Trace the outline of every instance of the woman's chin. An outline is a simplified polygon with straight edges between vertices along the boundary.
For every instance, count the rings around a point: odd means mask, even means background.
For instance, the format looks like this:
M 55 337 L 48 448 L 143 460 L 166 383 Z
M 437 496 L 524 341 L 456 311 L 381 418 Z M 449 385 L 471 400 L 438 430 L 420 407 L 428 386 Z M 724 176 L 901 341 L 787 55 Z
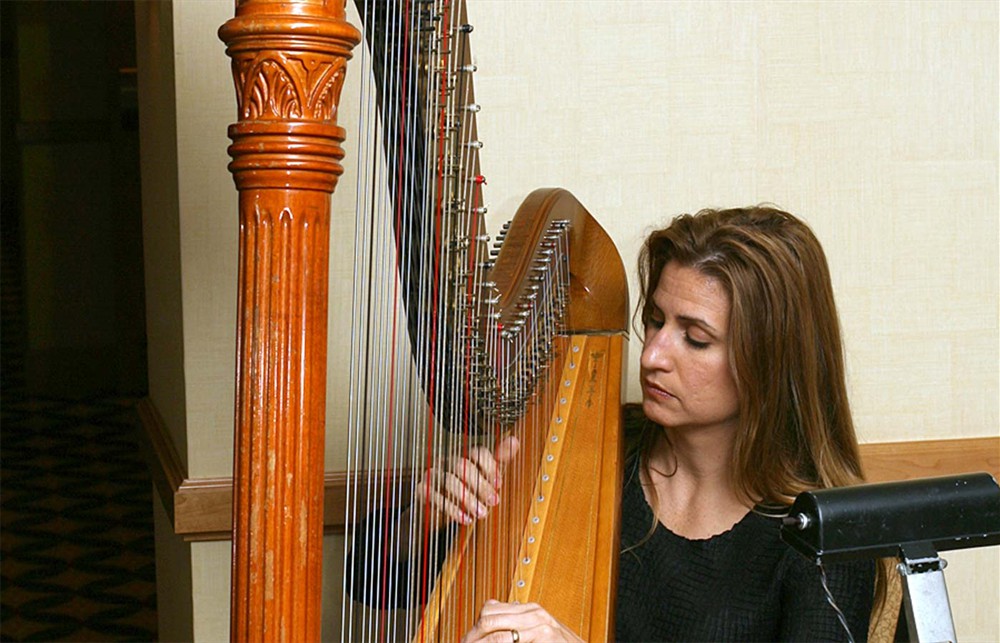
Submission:
M 646 418 L 651 421 L 662 426 L 666 425 L 667 415 L 657 402 L 648 398 L 644 398 L 642 405 L 642 409 Z

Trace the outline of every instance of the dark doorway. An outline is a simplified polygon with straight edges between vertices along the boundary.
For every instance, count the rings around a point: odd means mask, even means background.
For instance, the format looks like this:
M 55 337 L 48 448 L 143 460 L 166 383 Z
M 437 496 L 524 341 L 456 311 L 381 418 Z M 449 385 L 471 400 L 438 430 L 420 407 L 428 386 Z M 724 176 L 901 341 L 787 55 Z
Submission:
M 4 384 L 23 385 L 28 395 L 80 396 L 107 393 L 143 395 L 146 391 L 145 335 L 133 5 L 129 2 L 4 2 L 3 7 L 3 284 Z
M 137 446 L 140 427 L 134 406 L 147 390 L 136 85 L 134 8 L 131 1 L 4 1 L 0 3 L 2 194 L 0 214 L 2 317 L 0 352 L 0 467 L 2 571 L 1 640 L 78 641 L 155 640 L 157 628 L 151 482 Z

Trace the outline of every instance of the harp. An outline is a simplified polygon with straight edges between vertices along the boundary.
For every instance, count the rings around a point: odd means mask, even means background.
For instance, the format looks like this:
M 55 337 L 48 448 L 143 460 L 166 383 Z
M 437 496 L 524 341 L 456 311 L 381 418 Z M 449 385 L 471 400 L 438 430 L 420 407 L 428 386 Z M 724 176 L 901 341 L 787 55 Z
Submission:
M 608 639 L 613 629 L 621 466 L 620 421 L 621 372 L 627 334 L 627 286 L 621 261 L 611 239 L 576 199 L 563 189 L 540 189 L 529 195 L 503 233 L 498 255 L 490 257 L 479 166 L 465 4 L 447 1 L 358 2 L 364 33 L 347 24 L 342 0 L 237 0 L 236 16 L 219 30 L 232 61 L 240 120 L 230 127 L 231 170 L 240 193 L 240 255 L 231 633 L 234 640 L 318 640 L 320 605 L 329 201 L 342 170 L 344 130 L 336 120 L 347 61 L 355 44 L 364 41 L 362 74 L 370 81 L 371 177 L 359 190 L 371 209 L 387 214 L 385 225 L 364 216 L 359 246 L 383 245 L 384 254 L 358 260 L 365 288 L 355 326 L 361 337 L 352 402 L 367 391 L 383 404 L 351 406 L 359 431 L 347 493 L 348 525 L 374 524 L 367 533 L 351 532 L 355 552 L 364 550 L 372 566 L 348 565 L 346 590 L 366 605 L 357 621 L 345 612 L 344 639 L 455 640 L 471 627 L 485 599 L 537 601 L 587 640 Z M 435 524 L 429 507 L 410 502 L 408 487 L 442 458 L 461 457 L 477 445 L 491 448 L 511 434 L 521 443 L 491 515 L 471 526 Z M 409 550 L 405 574 L 391 573 L 400 546 Z M 371 352 L 390 327 L 389 353 Z M 399 510 L 408 507 L 411 520 L 401 521 Z

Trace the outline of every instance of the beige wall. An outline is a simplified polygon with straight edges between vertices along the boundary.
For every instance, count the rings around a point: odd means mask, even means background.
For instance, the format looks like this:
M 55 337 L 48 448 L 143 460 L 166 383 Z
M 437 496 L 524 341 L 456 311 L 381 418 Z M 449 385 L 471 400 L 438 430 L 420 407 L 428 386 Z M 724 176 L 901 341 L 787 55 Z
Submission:
M 554 2 L 542 3 L 471 3 L 478 61 L 477 95 L 484 108 L 479 120 L 492 213 L 512 212 L 521 196 L 540 183 L 567 186 L 599 217 L 617 242 L 632 274 L 638 246 L 646 231 L 679 213 L 706 207 L 773 202 L 809 220 L 828 252 L 846 333 L 853 399 L 864 442 L 998 433 L 997 9 L 995 3 L 676 3 Z M 639 400 L 637 377 L 628 398 Z
M 638 247 L 646 231 L 675 215 L 703 208 L 773 202 L 807 219 L 827 250 L 845 334 L 852 401 L 861 440 L 866 442 L 999 435 L 1000 347 L 998 343 L 998 5 L 993 2 L 716 2 L 513 2 L 469 2 L 475 27 L 480 138 L 486 142 L 482 160 L 492 214 L 511 213 L 523 195 L 542 184 L 568 187 L 600 219 L 618 245 L 633 279 Z M 1000 640 L 1000 556 L 995 548 L 949 554 L 948 582 L 960 641 Z M 638 400 L 638 338 L 632 338 L 628 399 Z
M 163 416 L 183 462 L 187 463 L 185 382 L 181 276 L 182 261 L 178 225 L 177 161 L 173 31 L 171 3 L 136 3 L 136 28 L 140 130 L 140 157 L 142 192 L 144 270 L 146 293 L 148 376 L 150 396 Z
M 474 35 L 483 165 L 493 228 L 536 186 L 567 186 L 589 207 L 616 240 L 630 273 L 644 232 L 682 211 L 772 201 L 811 222 L 828 251 L 846 336 L 852 398 L 863 441 L 998 435 L 998 127 L 997 4 L 991 3 L 824 3 L 524 2 L 469 0 Z M 232 14 L 231 1 L 174 0 L 136 13 L 141 37 L 174 39 L 139 46 L 165 57 L 147 74 L 160 100 L 143 100 L 144 145 L 155 144 L 155 171 L 143 171 L 148 240 L 164 263 L 146 260 L 151 303 L 150 368 L 150 389 L 194 476 L 229 475 L 231 464 L 236 263 L 236 197 L 226 168 L 226 127 L 236 117 L 228 63 L 214 30 Z M 1000 640 L 997 548 L 953 555 L 947 574 L 959 636 L 964 640 Z M 228 544 L 189 545 L 192 569 L 186 590 L 193 596 L 196 641 L 228 638 Z M 351 252 L 340 245 L 353 239 L 349 217 L 354 169 L 348 164 L 335 203 L 331 302 L 350 296 Z M 345 306 L 332 305 L 328 425 L 339 426 L 344 387 L 341 364 Z M 325 633 L 336 631 L 337 561 L 327 563 Z M 357 110 L 352 101 L 359 74 L 349 75 L 340 121 L 349 129 Z M 327 468 L 343 466 L 343 436 L 332 430 L 327 445 Z M 632 341 L 631 374 L 634 383 L 638 342 Z M 151 15 L 171 23 L 153 25 Z

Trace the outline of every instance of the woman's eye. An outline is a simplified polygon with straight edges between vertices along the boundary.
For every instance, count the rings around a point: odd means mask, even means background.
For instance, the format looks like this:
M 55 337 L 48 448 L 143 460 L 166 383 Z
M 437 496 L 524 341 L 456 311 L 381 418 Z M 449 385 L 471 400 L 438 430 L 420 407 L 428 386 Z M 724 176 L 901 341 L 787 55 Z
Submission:
M 662 328 L 665 322 L 662 319 L 650 318 L 646 320 L 645 324 L 648 329 L 658 330 Z
M 709 347 L 710 343 L 706 341 L 700 341 L 693 338 L 689 333 L 685 333 L 685 340 L 692 348 L 699 349 L 704 349 Z

